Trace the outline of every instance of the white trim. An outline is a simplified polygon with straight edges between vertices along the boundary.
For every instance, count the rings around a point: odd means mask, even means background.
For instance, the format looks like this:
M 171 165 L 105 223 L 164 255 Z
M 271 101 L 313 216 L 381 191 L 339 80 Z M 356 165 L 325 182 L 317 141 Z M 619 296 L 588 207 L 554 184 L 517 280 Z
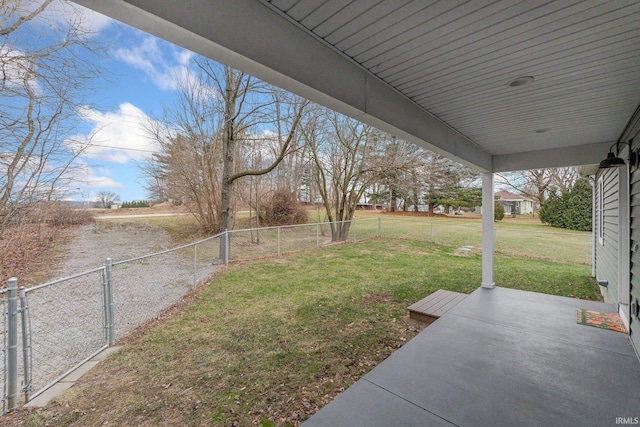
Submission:
M 488 172 L 482 174 L 482 269 L 482 278 L 481 287 L 486 288 L 495 288 L 494 271 L 495 236 L 494 213 L 494 206 L 495 202 L 494 193 L 494 177 L 493 173 Z
M 503 172 L 556 167 L 575 166 L 598 163 L 607 156 L 608 150 L 613 142 L 608 141 L 604 142 L 568 147 L 498 155 L 493 156 L 493 172 Z
M 618 168 L 618 210 L 619 214 L 618 245 L 618 296 L 617 300 L 621 305 L 622 309 L 625 305 L 628 311 L 630 300 L 630 254 L 630 205 L 629 170 L 627 164 L 623 167 Z M 619 154 L 624 156 L 624 153 Z
M 597 240 L 600 245 L 604 245 L 604 186 L 604 182 L 603 175 L 600 175 L 597 181 L 597 191 L 598 201 L 597 218 L 598 222 L 597 233 Z
M 620 303 L 618 313 L 625 326 L 629 329 L 629 318 L 627 317 L 627 313 L 624 311 L 622 303 L 621 305 Z M 627 304 L 627 308 L 628 310 L 628 306 Z
M 597 204 L 596 206 L 597 189 L 597 185 L 594 179 L 591 179 L 592 193 L 592 239 L 591 243 L 592 255 L 592 277 L 595 278 L 596 276 L 596 243 L 597 239 L 596 220 L 596 212 Z

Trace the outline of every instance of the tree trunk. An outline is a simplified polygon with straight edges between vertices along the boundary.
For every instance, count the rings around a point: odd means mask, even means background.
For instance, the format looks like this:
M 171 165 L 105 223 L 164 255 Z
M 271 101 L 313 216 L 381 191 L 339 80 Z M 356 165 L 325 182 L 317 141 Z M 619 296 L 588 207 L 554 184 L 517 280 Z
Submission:
M 233 183 L 232 176 L 234 167 L 235 135 L 234 127 L 236 112 L 237 87 L 238 83 L 234 72 L 225 67 L 225 106 L 222 142 L 223 152 L 223 171 L 221 187 L 221 205 L 220 224 L 221 232 L 229 232 L 233 227 L 233 209 L 231 200 Z M 220 239 L 220 259 L 227 259 L 226 251 L 230 244 L 229 234 L 227 234 L 225 239 Z M 229 245 L 224 244 L 226 239 Z

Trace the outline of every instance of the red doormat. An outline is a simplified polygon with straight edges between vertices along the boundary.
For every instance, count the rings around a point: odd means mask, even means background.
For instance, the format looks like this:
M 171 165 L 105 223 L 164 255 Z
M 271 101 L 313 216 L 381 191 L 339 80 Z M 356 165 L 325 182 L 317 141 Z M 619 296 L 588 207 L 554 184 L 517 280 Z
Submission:
M 590 326 L 611 330 L 624 333 L 629 333 L 619 315 L 615 313 L 611 313 L 601 312 L 579 308 L 577 311 L 577 323 Z

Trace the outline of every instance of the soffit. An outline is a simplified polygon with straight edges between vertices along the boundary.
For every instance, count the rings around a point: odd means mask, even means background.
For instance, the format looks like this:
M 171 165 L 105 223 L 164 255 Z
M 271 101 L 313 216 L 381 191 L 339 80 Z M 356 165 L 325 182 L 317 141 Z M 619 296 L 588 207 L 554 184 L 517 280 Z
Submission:
M 454 128 L 494 156 L 612 141 L 617 139 L 640 100 L 640 1 L 579 1 L 428 1 L 272 0 L 265 2 L 307 31 L 354 61 L 429 112 Z M 520 87 L 509 87 L 511 80 L 523 76 L 534 76 L 534 82 Z

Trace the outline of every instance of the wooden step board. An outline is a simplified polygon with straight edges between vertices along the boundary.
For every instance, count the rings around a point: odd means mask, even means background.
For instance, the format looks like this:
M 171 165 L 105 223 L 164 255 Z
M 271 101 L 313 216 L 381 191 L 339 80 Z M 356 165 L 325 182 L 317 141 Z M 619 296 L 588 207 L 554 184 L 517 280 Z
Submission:
M 430 324 L 456 305 L 468 295 L 464 294 L 440 289 L 423 299 L 415 303 L 409 307 L 410 318 Z

